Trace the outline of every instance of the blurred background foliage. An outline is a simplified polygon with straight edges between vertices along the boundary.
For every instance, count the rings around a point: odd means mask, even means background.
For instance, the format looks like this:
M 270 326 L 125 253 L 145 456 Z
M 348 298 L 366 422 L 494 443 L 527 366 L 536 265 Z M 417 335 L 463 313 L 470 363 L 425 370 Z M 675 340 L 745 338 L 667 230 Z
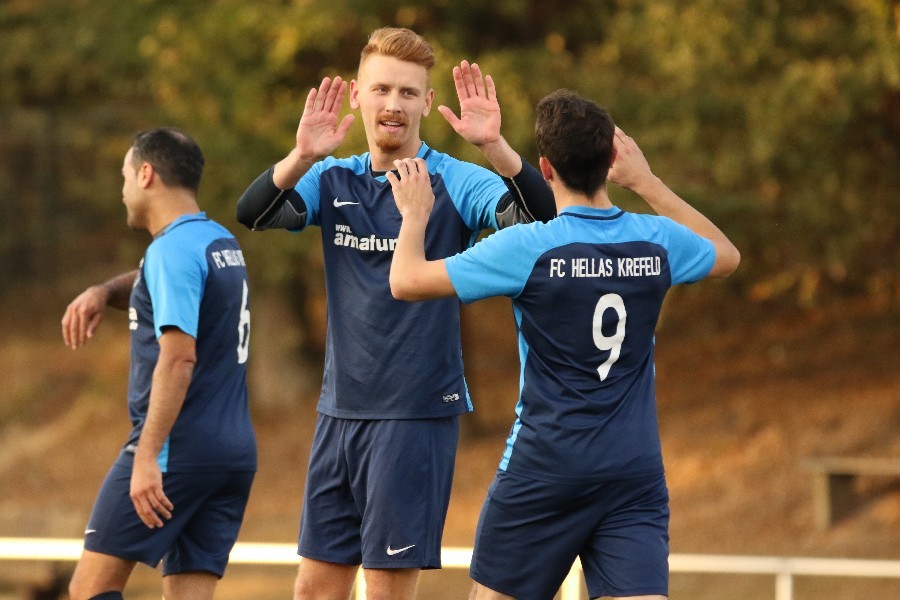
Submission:
M 900 287 L 900 2 L 885 0 L 701 0 L 689 3 L 670 0 L 410 1 L 216 0 L 185 2 L 178 0 L 5 0 L 0 9 L 0 286 L 8 294 L 33 281 L 65 295 L 83 288 L 85 263 L 127 268 L 136 263 L 147 238 L 126 235 L 119 192 L 121 160 L 134 130 L 164 124 L 180 126 L 197 138 L 208 157 L 200 204 L 239 235 L 250 257 L 256 286 L 284 295 L 303 316 L 322 293 L 317 235 L 250 235 L 233 220 L 234 202 L 252 179 L 289 150 L 306 93 L 326 75 L 352 78 L 367 34 L 384 24 L 414 28 L 432 43 L 439 59 L 431 77 L 439 102 L 458 109 L 450 72 L 461 59 L 475 60 L 496 79 L 507 139 L 533 161 L 533 108 L 538 99 L 558 87 L 569 87 L 607 106 L 619 125 L 638 140 L 656 173 L 731 235 L 745 256 L 741 269 L 723 288 L 744 301 L 813 305 L 828 296 L 867 295 L 895 303 Z M 430 145 L 473 161 L 481 160 L 434 111 L 422 127 Z M 366 151 L 363 128 L 356 123 L 339 154 Z M 629 209 L 645 210 L 635 198 L 615 189 L 612 198 Z

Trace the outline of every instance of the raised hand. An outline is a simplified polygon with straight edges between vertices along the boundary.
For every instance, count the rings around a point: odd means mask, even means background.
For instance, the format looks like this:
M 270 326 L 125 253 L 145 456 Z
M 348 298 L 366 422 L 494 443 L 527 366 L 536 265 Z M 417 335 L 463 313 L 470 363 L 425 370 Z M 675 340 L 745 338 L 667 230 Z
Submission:
M 338 76 L 332 79 L 325 77 L 318 89 L 312 88 L 307 97 L 302 116 L 299 123 L 296 135 L 296 147 L 301 158 L 313 162 L 331 154 L 342 142 L 354 119 L 354 115 L 348 114 L 339 123 L 339 116 L 348 87 L 348 83 Z
M 479 66 L 475 63 L 470 64 L 464 60 L 459 66 L 453 68 L 453 77 L 460 105 L 460 114 L 459 118 L 448 106 L 440 105 L 438 110 L 461 137 L 476 146 L 481 146 L 497 142 L 500 138 L 501 114 L 500 107 L 496 97 L 496 90 L 494 82 L 490 75 L 483 76 Z
M 612 164 L 608 173 L 608 180 L 620 186 L 633 191 L 638 187 L 654 177 L 647 161 L 642 152 L 633 139 L 624 133 L 620 128 L 616 127 L 613 146 L 615 154 Z

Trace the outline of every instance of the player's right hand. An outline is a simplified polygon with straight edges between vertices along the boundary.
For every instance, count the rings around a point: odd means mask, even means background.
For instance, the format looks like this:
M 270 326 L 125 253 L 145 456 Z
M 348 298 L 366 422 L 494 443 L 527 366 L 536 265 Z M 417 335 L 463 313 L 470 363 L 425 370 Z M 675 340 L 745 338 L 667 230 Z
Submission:
M 338 76 L 332 80 L 325 76 L 318 89 L 312 88 L 308 94 L 296 135 L 296 147 L 300 157 L 308 161 L 315 161 L 332 154 L 342 142 L 355 117 L 351 114 L 345 115 L 342 120 L 338 120 L 348 88 L 348 83 Z
M 85 344 L 93 335 L 103 317 L 103 313 L 107 305 L 108 291 L 104 286 L 97 286 L 89 287 L 72 301 L 67 307 L 61 322 L 64 344 L 73 349 L 76 349 Z

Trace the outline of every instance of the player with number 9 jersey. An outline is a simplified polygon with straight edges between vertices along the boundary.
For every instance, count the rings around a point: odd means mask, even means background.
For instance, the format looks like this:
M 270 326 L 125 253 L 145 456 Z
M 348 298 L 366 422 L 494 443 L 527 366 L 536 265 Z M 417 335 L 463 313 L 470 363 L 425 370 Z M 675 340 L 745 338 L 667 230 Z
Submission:
M 415 160 L 397 161 L 397 174 L 388 174 L 403 221 L 390 273 L 391 293 L 400 300 L 421 300 L 457 295 L 464 303 L 499 295 L 512 298 L 522 369 L 516 415 L 500 465 L 481 510 L 470 572 L 475 582 L 472 600 L 519 598 L 551 600 L 577 557 L 581 561 L 589 597 L 664 599 L 668 594 L 668 499 L 656 411 L 654 353 L 654 333 L 665 295 L 671 286 L 731 274 L 739 263 L 740 253 L 715 225 L 674 193 L 652 173 L 638 146 L 613 123 L 606 110 L 568 90 L 559 90 L 538 103 L 536 131 L 541 173 L 552 189 L 559 216 L 549 222 L 525 224 L 497 232 L 463 252 L 443 260 L 428 260 L 422 244 L 436 196 Z M 607 179 L 639 194 L 657 215 L 625 212 L 612 203 L 605 186 Z
M 654 331 L 665 294 L 672 285 L 699 280 L 709 272 L 715 256 L 712 243 L 665 217 L 629 213 L 616 208 L 568 207 L 549 223 L 536 223 L 498 232 L 463 253 L 446 259 L 446 269 L 460 298 L 465 302 L 501 295 L 512 297 L 518 333 L 521 364 L 521 390 L 516 418 L 499 468 L 549 482 L 570 483 L 652 475 L 663 472 L 654 393 Z

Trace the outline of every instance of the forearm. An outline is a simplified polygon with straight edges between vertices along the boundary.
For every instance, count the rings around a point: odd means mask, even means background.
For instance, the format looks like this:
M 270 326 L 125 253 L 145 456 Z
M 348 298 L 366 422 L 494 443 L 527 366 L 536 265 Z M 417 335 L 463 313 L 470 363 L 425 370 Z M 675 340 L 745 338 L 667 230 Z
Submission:
M 275 186 L 281 190 L 289 190 L 295 187 L 300 180 L 318 159 L 316 158 L 301 156 L 300 151 L 295 147 L 285 158 L 275 164 L 272 174 L 272 180 Z
M 106 295 L 106 305 L 121 310 L 127 310 L 129 306 L 131 292 L 137 275 L 137 269 L 129 272 L 121 274 L 99 285 Z
M 403 218 L 392 260 L 389 279 L 392 293 L 395 298 L 402 300 L 415 300 L 420 299 L 415 288 L 415 276 L 417 269 L 427 262 L 424 250 L 424 239 L 429 215 L 419 216 L 407 216 Z
M 711 241 L 716 249 L 716 261 L 710 275 L 716 277 L 727 276 L 737 268 L 740 260 L 740 255 L 737 249 L 723 232 L 708 218 L 681 198 L 656 176 L 652 176 L 631 190 L 643 198 L 657 214 L 667 217 L 691 229 L 694 233 Z
M 504 177 L 512 178 L 519 174 L 523 167 L 523 161 L 521 157 L 508 143 L 501 135 L 497 140 L 476 146 L 497 173 Z
M 238 200 L 236 211 L 237 220 L 248 228 L 254 230 L 262 230 L 270 228 L 302 228 L 305 224 L 306 212 L 286 205 L 291 197 L 300 198 L 293 189 L 281 190 L 274 183 L 273 178 L 274 166 L 264 172 L 253 181 Z M 302 206 L 302 201 L 296 203 Z
M 135 457 L 135 461 L 155 461 L 171 431 L 182 408 L 194 369 L 194 360 L 185 356 L 166 356 L 161 352 L 153 376 L 148 412 L 139 441 Z
M 514 177 L 507 177 L 503 178 L 520 211 L 524 213 L 525 219 L 517 218 L 515 222 L 532 222 L 537 221 L 546 222 L 554 218 L 557 213 L 553 192 L 538 170 L 525 160 L 520 158 L 521 169 Z
M 397 300 L 416 301 L 450 296 L 455 294 L 443 260 L 428 261 L 424 251 L 424 242 L 428 216 L 404 216 L 393 257 L 390 274 L 390 283 L 392 294 Z

